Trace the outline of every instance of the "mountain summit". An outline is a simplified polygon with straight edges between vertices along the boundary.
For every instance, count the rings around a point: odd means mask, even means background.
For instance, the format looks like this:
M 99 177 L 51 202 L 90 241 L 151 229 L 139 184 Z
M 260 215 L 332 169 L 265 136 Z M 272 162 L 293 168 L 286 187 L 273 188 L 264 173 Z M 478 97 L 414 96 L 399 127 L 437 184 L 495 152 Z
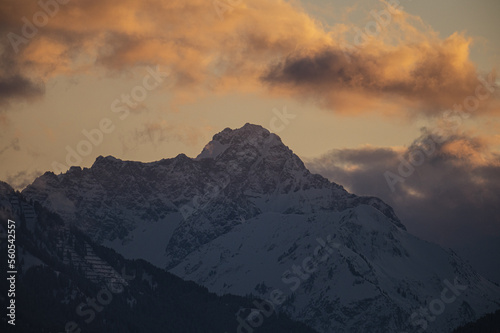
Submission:
M 65 174 L 58 175 L 48 172 L 38 178 L 22 192 L 29 197 L 60 213 L 68 221 L 76 223 L 93 233 L 93 238 L 99 241 L 105 240 L 126 239 L 128 232 L 137 228 L 137 218 L 144 222 L 159 222 L 168 213 L 179 212 L 183 220 L 193 220 L 193 215 L 206 215 L 210 211 L 217 215 L 210 218 L 218 220 L 224 232 L 234 224 L 268 210 L 279 212 L 311 212 L 318 209 L 340 210 L 364 203 L 377 208 L 399 227 L 404 228 L 390 206 L 375 197 L 360 197 L 349 193 L 341 186 L 331 182 L 319 175 L 311 174 L 297 155 L 284 145 L 279 137 L 258 125 L 246 124 L 240 129 L 232 130 L 228 128 L 215 135 L 195 160 L 181 153 L 174 158 L 148 163 L 124 161 L 111 156 L 99 156 L 90 168 L 71 167 Z M 237 201 L 237 214 L 229 208 Z M 275 200 L 284 195 L 287 200 Z
M 208 143 L 200 154 L 196 159 L 198 160 L 204 158 L 216 158 L 220 155 L 225 152 L 227 148 L 232 147 L 232 149 L 243 148 L 247 148 L 251 147 L 258 150 L 262 150 L 271 147 L 285 147 L 278 136 L 270 132 L 261 126 L 247 123 L 242 128 L 234 130 L 227 128 L 218 134 L 214 135 L 213 140 Z
M 142 258 L 185 279 L 192 280 L 219 294 L 255 295 L 264 299 L 275 300 L 274 306 L 321 332 L 396 332 L 400 330 L 425 329 L 430 332 L 444 332 L 498 308 L 500 288 L 479 276 L 472 268 L 453 253 L 410 235 L 389 205 L 374 197 L 363 197 L 348 193 L 343 187 L 308 171 L 300 159 L 276 135 L 257 125 L 247 124 L 240 129 L 232 130 L 228 128 L 215 135 L 195 159 L 183 155 L 150 163 L 122 161 L 113 157 L 98 157 L 91 168 L 73 167 L 64 174 L 45 173 L 23 191 L 24 195 L 55 211 L 95 241 L 112 248 L 128 258 Z M 434 314 L 431 304 L 436 304 L 449 284 L 457 286 L 454 300 Z

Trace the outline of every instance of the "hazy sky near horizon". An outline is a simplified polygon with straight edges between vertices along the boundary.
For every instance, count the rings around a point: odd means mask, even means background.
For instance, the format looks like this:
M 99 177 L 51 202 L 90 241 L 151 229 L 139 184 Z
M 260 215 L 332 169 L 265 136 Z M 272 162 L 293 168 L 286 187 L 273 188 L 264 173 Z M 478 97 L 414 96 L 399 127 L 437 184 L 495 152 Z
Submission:
M 489 74 L 500 62 L 500 34 L 497 21 L 500 5 L 497 1 L 388 1 L 305 0 L 301 1 L 151 1 L 146 4 L 136 1 L 61 1 L 56 7 L 47 5 L 48 19 L 44 22 L 42 8 L 31 1 L 6 0 L 1 3 L 2 59 L 0 90 L 1 162 L 0 178 L 21 185 L 31 180 L 36 173 L 57 170 L 54 161 L 67 167 L 68 147 L 78 152 L 78 145 L 86 138 L 82 130 L 92 131 L 105 118 L 112 122 L 112 133 L 104 133 L 102 143 L 89 147 L 82 144 L 80 158 L 68 159 L 88 168 L 98 155 L 112 155 L 123 159 L 151 161 L 175 156 L 180 153 L 196 156 L 213 134 L 227 127 L 239 127 L 247 122 L 256 123 L 278 133 L 286 144 L 301 157 L 314 157 L 334 149 L 366 146 L 407 147 L 418 137 L 422 126 L 434 126 L 444 112 L 474 93 L 477 75 Z M 496 135 L 498 103 L 490 97 L 475 111 L 479 115 L 463 122 L 462 129 L 481 129 L 482 135 Z M 152 90 L 141 89 L 149 66 L 172 74 Z M 140 102 L 130 101 L 128 115 L 115 111 L 126 103 L 112 104 L 133 92 Z M 40 25 L 34 34 L 22 35 L 26 20 Z M 285 112 L 292 115 L 282 122 L 272 119 Z
M 0 179 L 20 189 L 44 171 L 60 172 L 72 165 L 90 167 L 98 155 L 112 155 L 120 159 L 150 161 L 173 157 L 181 153 L 195 157 L 214 134 L 227 127 L 238 128 L 248 122 L 258 124 L 274 132 L 313 169 L 361 194 L 375 194 L 397 206 L 405 207 L 424 202 L 430 205 L 440 201 L 434 196 L 464 187 L 475 191 L 470 197 L 476 210 L 489 212 L 484 218 L 491 220 L 479 233 L 500 237 L 500 219 L 494 207 L 500 198 L 500 134 L 500 96 L 496 71 L 500 62 L 500 2 L 495 0 L 401 0 L 397 1 L 299 0 L 171 0 L 167 1 L 99 0 L 41 0 L 45 8 L 33 0 L 5 0 L 0 3 Z M 384 171 L 398 172 L 399 156 L 407 159 L 431 132 L 440 131 L 444 139 L 436 152 L 426 157 L 425 165 L 441 165 L 438 171 L 418 166 L 407 180 L 395 182 L 395 191 L 390 191 Z M 445 170 L 449 173 L 459 170 L 460 178 L 449 179 L 440 191 L 435 192 L 436 175 Z M 429 225 L 417 228 L 420 234 L 434 232 L 432 239 L 440 241 L 446 231 Z

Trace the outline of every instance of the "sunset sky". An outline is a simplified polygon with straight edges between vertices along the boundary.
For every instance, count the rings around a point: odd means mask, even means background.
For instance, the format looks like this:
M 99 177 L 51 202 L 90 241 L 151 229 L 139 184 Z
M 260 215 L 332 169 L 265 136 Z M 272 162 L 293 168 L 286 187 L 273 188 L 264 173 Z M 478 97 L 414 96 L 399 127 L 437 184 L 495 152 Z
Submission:
M 99 155 L 149 162 L 182 154 L 195 158 L 214 134 L 227 127 L 238 128 L 247 123 L 259 124 L 275 133 L 312 169 L 358 194 L 379 196 L 393 206 L 409 230 L 424 238 L 465 251 L 473 260 L 476 253 L 499 252 L 500 226 L 500 81 L 495 73 L 500 63 L 500 2 L 496 0 L 386 0 L 294 0 L 171 0 L 167 1 L 99 0 L 40 0 L 4 0 L 0 2 L 0 164 L 0 179 L 20 190 L 45 171 L 65 172 L 71 164 L 89 168 Z M 407 176 L 398 172 L 401 162 L 424 156 Z M 419 155 L 430 142 L 436 142 L 435 148 Z M 492 275 L 500 282 L 500 265 Z

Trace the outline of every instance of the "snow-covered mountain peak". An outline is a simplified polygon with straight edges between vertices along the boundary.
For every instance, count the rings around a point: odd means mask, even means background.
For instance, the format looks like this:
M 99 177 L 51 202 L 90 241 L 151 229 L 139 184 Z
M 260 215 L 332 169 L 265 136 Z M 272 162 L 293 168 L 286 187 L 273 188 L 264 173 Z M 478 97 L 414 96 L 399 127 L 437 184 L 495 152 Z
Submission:
M 234 129 L 227 128 L 220 132 L 214 135 L 213 140 L 221 142 L 223 144 L 241 141 L 255 142 L 260 139 L 264 139 L 272 135 L 268 130 L 259 125 L 247 123 L 244 126 L 238 129 Z M 276 137 L 278 136 L 272 134 Z
M 216 173 L 222 174 L 225 178 L 230 177 L 232 185 L 237 185 L 251 192 L 260 194 L 283 193 L 290 191 L 297 191 L 301 189 L 330 187 L 330 181 L 318 175 L 312 175 L 306 168 L 298 156 L 282 142 L 279 137 L 260 126 L 246 123 L 243 127 L 234 130 L 227 128 L 214 136 L 212 141 L 207 144 L 195 161 L 211 164 Z
M 284 146 L 280 138 L 261 126 L 247 123 L 242 127 L 234 130 L 227 128 L 213 136 L 213 140 L 208 143 L 200 154 L 195 158 L 198 160 L 205 158 L 209 158 L 216 159 L 224 153 L 230 146 L 234 150 L 241 150 L 256 149 L 260 152 L 266 151 L 273 147 L 279 147 L 284 151 L 288 150 L 290 154 L 291 152 L 288 147 Z
M 105 157 L 101 155 L 97 157 L 92 166 L 92 168 L 96 167 L 112 165 L 113 164 L 117 164 L 123 162 L 123 161 L 112 156 L 111 155 Z
M 195 160 L 181 153 L 176 157 L 148 163 L 119 160 L 113 157 L 99 157 L 91 168 L 73 167 L 65 174 L 46 173 L 22 191 L 25 196 L 56 212 L 93 239 L 130 258 L 142 258 L 160 267 L 166 268 L 186 279 L 193 280 L 218 293 L 256 294 L 265 299 L 274 288 L 283 290 L 286 300 L 281 310 L 325 333 L 340 331 L 357 332 L 397 332 L 401 329 L 413 328 L 421 320 L 413 318 L 416 310 L 426 306 L 443 291 L 443 283 L 457 279 L 469 289 L 452 304 L 446 304 L 446 312 L 430 324 L 429 332 L 445 332 L 458 325 L 497 308 L 500 288 L 484 280 L 465 263 L 449 252 L 409 234 L 390 206 L 376 197 L 364 197 L 348 193 L 343 187 L 307 170 L 301 160 L 276 135 L 257 125 L 247 124 L 239 129 L 226 129 L 216 135 Z M 289 268 L 302 266 L 306 271 L 308 258 L 317 255 L 317 243 L 330 237 L 336 247 L 311 275 L 288 276 Z

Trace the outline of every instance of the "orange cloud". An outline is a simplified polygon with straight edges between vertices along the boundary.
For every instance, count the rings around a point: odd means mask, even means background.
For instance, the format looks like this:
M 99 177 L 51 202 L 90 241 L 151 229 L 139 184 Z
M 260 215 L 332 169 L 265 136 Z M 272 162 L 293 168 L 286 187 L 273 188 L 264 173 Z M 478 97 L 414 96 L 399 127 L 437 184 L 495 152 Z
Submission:
M 100 69 L 115 71 L 143 65 L 158 65 L 171 68 L 176 81 L 175 91 L 193 96 L 209 92 L 256 91 L 310 99 L 322 107 L 340 112 L 364 112 L 374 110 L 395 113 L 403 106 L 414 111 L 430 115 L 459 103 L 467 96 L 473 93 L 478 83 L 476 66 L 469 60 L 470 39 L 458 32 L 443 40 L 419 19 L 400 10 L 393 11 L 390 18 L 391 23 L 381 28 L 379 35 L 370 37 L 365 34 L 363 45 L 356 45 L 350 32 L 358 27 L 342 24 L 327 28 L 307 14 L 295 4 L 279 0 L 240 1 L 226 13 L 206 0 L 137 1 L 129 0 L 75 0 L 59 5 L 54 13 L 33 37 L 28 38 L 22 34 L 26 20 L 33 22 L 34 16 L 43 10 L 36 3 L 27 0 L 5 1 L 0 4 L 0 31 L 9 37 L 3 41 L 4 57 L 9 60 L 11 67 L 3 66 L 0 70 L 4 76 L 23 76 L 27 81 L 84 72 L 90 75 Z M 13 33 L 22 38 L 13 43 Z M 58 3 L 54 0 L 45 2 Z

